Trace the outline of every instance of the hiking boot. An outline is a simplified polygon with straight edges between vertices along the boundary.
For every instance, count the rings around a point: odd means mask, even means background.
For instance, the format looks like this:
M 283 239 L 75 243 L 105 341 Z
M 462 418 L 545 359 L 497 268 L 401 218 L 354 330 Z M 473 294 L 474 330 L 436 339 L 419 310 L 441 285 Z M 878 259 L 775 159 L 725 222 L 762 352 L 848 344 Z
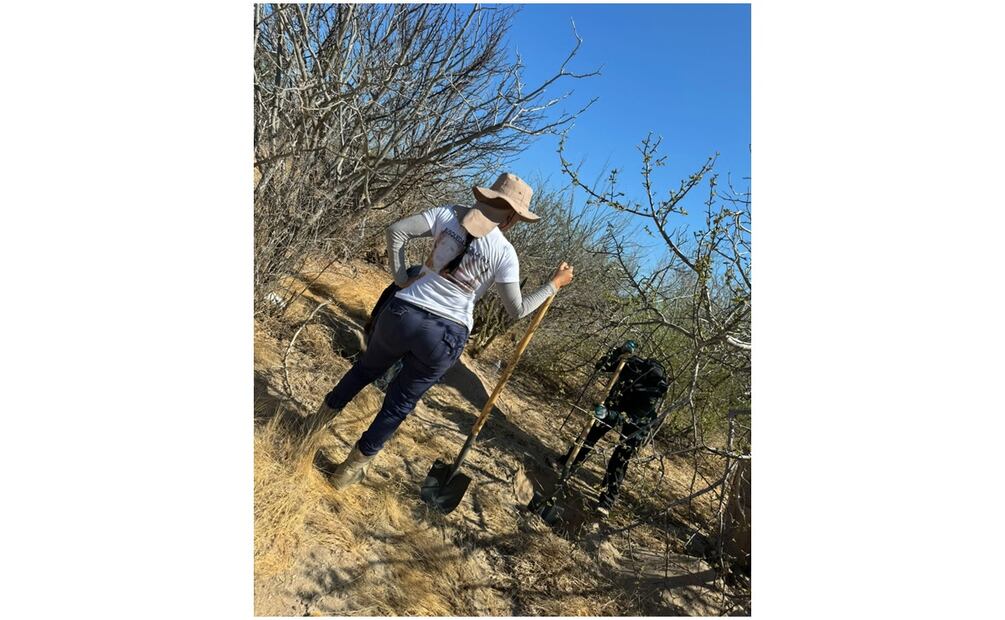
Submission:
M 596 510 L 603 518 L 609 516 L 611 508 L 613 507 L 614 500 L 608 496 L 602 494 L 598 499 Z
M 358 447 L 354 446 L 347 458 L 335 468 L 334 472 L 329 476 L 329 480 L 336 489 L 342 489 L 362 481 L 368 471 L 370 463 L 375 455 L 368 456 L 364 455 L 359 451 Z

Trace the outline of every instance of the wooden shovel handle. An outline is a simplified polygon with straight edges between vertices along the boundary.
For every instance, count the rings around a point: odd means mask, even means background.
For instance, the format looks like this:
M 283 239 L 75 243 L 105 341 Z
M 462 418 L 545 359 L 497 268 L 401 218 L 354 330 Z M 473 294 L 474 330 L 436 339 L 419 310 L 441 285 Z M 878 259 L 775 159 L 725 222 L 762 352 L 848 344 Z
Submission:
M 497 383 L 492 393 L 483 408 L 472 430 L 472 434 L 477 436 L 487 419 L 499 394 L 513 372 L 519 360 L 532 339 L 534 333 L 542 321 L 556 295 L 552 295 L 543 302 L 532 319 L 527 331 L 517 347 Z
M 573 462 L 580 451 L 589 433 L 593 428 L 597 420 L 592 414 L 589 421 L 577 439 L 573 449 L 563 467 L 560 477 L 563 479 L 570 474 L 570 470 Z M 613 373 L 611 378 L 605 388 L 604 399 L 606 401 L 627 361 L 629 354 L 622 355 Z
M 525 335 L 518 345 L 474 425 L 462 449 L 455 460 L 448 481 L 454 476 L 465 459 L 487 419 L 500 392 L 514 370 L 518 361 L 527 347 L 535 331 L 543 319 L 545 314 L 556 295 L 552 295 L 540 306 L 532 320 Z
M 621 355 L 618 363 L 610 379 L 605 388 L 604 393 L 605 394 L 604 399 L 606 400 L 618 379 L 620 374 L 625 366 L 630 354 L 626 353 Z

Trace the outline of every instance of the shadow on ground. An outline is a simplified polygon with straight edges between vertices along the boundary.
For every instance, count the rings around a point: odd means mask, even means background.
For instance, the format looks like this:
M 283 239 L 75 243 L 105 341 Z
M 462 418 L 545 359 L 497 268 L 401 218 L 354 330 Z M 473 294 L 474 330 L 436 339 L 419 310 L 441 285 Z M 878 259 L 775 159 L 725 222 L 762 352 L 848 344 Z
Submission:
M 698 604 L 702 589 L 715 579 L 715 571 L 696 557 L 635 551 L 603 563 L 598 558 L 599 542 L 610 540 L 611 530 L 599 524 L 591 507 L 600 478 L 595 470 L 584 468 L 579 471 L 560 501 L 564 509 L 561 520 L 552 527 L 555 534 L 579 541 L 596 563 L 606 582 L 592 591 L 560 592 L 546 585 L 533 583 L 489 584 L 472 574 L 470 583 L 460 584 L 461 589 L 493 588 L 506 596 L 512 605 L 512 615 L 535 615 L 542 599 L 569 596 L 596 596 L 614 601 L 627 595 L 635 597 L 647 613 L 658 615 L 681 615 Z M 419 571 L 430 564 L 449 561 L 471 550 L 444 543 L 442 548 L 430 549 L 423 559 L 394 555 L 355 566 L 334 568 L 325 561 L 312 562 L 307 572 L 311 583 L 295 593 L 304 606 L 303 612 L 353 612 L 343 602 L 357 594 L 365 574 L 399 564 Z M 434 418 L 414 412 L 423 424 L 449 432 L 455 437 L 458 452 L 494 385 L 486 386 L 472 367 L 462 359 L 444 375 L 439 385 L 425 394 L 422 401 L 437 414 Z M 507 410 L 506 406 L 495 406 L 481 433 L 474 451 L 499 451 L 510 455 L 526 470 L 539 492 L 551 492 L 558 474 L 544 464 L 544 457 L 555 453 L 546 441 L 512 422 L 526 412 Z M 298 422 L 310 412 L 284 396 L 280 375 L 256 371 L 254 377 L 254 418 L 256 426 L 277 416 L 289 432 L 296 432 Z M 331 331 L 333 351 L 350 360 L 360 353 L 362 342 L 361 325 L 368 317 L 341 307 L 318 312 L 318 320 Z M 526 546 L 528 533 L 497 535 L 488 534 L 488 523 L 471 522 L 476 531 L 468 536 L 473 548 L 491 550 L 504 561 L 515 560 Z M 700 557 L 706 551 L 690 527 L 668 523 L 666 529 L 673 537 L 692 545 L 686 551 Z M 468 461 L 463 469 L 482 484 L 509 485 L 513 482 Z M 410 478 L 423 479 L 428 464 L 405 458 L 404 464 Z M 330 472 L 335 463 L 322 452 L 317 452 L 315 466 L 323 472 Z M 548 577 L 556 579 L 574 568 L 564 567 Z M 373 537 L 394 548 L 394 541 L 375 533 Z M 462 400 L 461 404 L 441 388 L 455 390 Z M 519 518 L 534 521 L 538 517 L 526 512 Z M 343 443 L 356 439 L 336 434 Z M 435 523 L 440 515 L 423 515 Z M 591 456 L 591 460 L 604 458 L 598 453 Z M 482 511 L 476 508 L 475 515 L 482 519 Z M 603 616 L 604 608 L 594 612 Z M 454 458 L 456 452 L 442 457 Z M 473 493 L 470 501 L 478 501 Z

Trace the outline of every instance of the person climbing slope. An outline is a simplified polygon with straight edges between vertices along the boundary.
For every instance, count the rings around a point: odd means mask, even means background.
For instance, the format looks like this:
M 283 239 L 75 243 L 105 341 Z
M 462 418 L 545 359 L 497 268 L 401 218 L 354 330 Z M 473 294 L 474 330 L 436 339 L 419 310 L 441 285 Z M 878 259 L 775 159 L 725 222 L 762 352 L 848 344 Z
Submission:
M 532 189 L 518 176 L 504 172 L 490 188 L 473 187 L 474 206 L 455 205 L 438 207 L 398 221 L 388 228 L 387 239 L 390 270 L 400 289 L 378 315 L 366 350 L 327 396 L 307 427 L 318 431 L 328 425 L 364 387 L 376 379 L 401 358 L 402 369 L 389 385 L 380 411 L 344 460 L 328 476 L 337 489 L 362 481 L 372 461 L 424 394 L 459 358 L 473 324 L 473 309 L 477 300 L 494 284 L 508 315 L 515 320 L 526 316 L 573 279 L 573 267 L 562 261 L 547 284 L 524 298 L 520 291 L 519 261 L 515 250 L 502 233 L 520 221 L 535 222 L 541 218 L 529 210 Z M 405 267 L 405 245 L 410 239 L 433 236 L 433 248 L 417 277 L 407 278 Z
M 631 458 L 648 439 L 657 418 L 656 406 L 668 389 L 668 380 L 663 366 L 655 359 L 645 359 L 633 354 L 637 346 L 635 342 L 629 341 L 623 345 L 613 348 L 596 363 L 596 369 L 605 372 L 613 372 L 622 356 L 627 356 L 625 365 L 602 407 L 598 407 L 598 419 L 590 431 L 570 467 L 570 471 L 576 468 L 588 457 L 597 441 L 610 430 L 620 425 L 618 442 L 608 463 L 597 505 L 598 512 L 607 516 L 618 495 Z M 545 462 L 553 468 L 560 470 L 564 468 L 575 447 L 574 444 L 562 458 L 546 457 Z

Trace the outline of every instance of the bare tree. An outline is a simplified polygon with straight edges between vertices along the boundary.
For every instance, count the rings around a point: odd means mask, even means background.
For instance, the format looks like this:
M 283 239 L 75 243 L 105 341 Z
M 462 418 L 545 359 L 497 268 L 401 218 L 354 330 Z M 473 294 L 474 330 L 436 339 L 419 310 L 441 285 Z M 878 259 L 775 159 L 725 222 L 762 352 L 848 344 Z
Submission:
M 738 481 L 738 471 L 749 480 L 749 428 L 738 434 L 737 412 L 749 412 L 751 335 L 750 188 L 738 192 L 729 181 L 722 190 L 713 156 L 676 186 L 660 192 L 653 184 L 654 171 L 667 163 L 659 153 L 660 139 L 650 134 L 641 143 L 641 197 L 629 198 L 619 188 L 619 171 L 613 169 L 600 183 L 588 184 L 581 178 L 579 169 L 565 157 L 566 143 L 564 136 L 558 150 L 563 170 L 574 187 L 587 193 L 589 205 L 605 207 L 615 213 L 628 215 L 641 225 L 644 238 L 655 240 L 664 247 L 656 260 L 640 261 L 638 243 L 626 235 L 606 235 L 604 253 L 619 270 L 629 290 L 623 292 L 624 305 L 610 325 L 629 325 L 645 333 L 644 341 L 658 358 L 669 361 L 675 381 L 652 432 L 654 436 L 667 421 L 683 422 L 689 437 L 689 446 L 663 444 L 660 456 L 687 453 L 694 459 L 691 493 L 662 507 L 642 513 L 630 528 L 665 517 L 674 506 L 687 505 L 704 493 L 719 492 L 717 538 L 720 566 L 725 570 L 724 553 L 735 553 L 737 532 L 749 526 L 749 511 L 740 510 L 749 488 Z M 708 187 L 703 200 L 704 225 L 690 231 L 681 221 L 701 185 Z M 724 459 L 723 474 L 712 481 L 705 479 L 698 461 L 700 453 Z M 737 492 L 731 500 L 726 500 L 730 488 Z M 676 413 L 690 412 L 684 419 Z
M 569 93 L 551 95 L 556 83 L 597 74 L 573 72 L 568 68 L 580 45 L 578 34 L 569 56 L 551 77 L 531 87 L 523 83 L 523 61 L 509 58 L 504 40 L 514 14 L 514 8 L 432 4 L 410 5 L 350 4 L 288 5 L 271 4 L 255 6 L 255 296 L 261 301 L 281 277 L 296 272 L 309 252 L 320 249 L 347 257 L 365 243 L 368 221 L 386 211 L 401 213 L 410 200 L 442 197 L 443 188 L 487 175 L 537 136 L 565 127 L 583 110 L 556 112 Z
M 666 158 L 659 156 L 660 139 L 649 134 L 640 145 L 642 190 L 640 199 L 628 199 L 618 188 L 618 170 L 612 170 L 601 187 L 585 184 L 578 170 L 565 156 L 565 138 L 559 149 L 562 168 L 574 186 L 586 192 L 591 203 L 639 218 L 646 234 L 661 241 L 665 248 L 664 256 L 650 267 L 643 267 L 629 250 L 630 242 L 614 234 L 607 237 L 607 253 L 621 270 L 632 289 L 634 301 L 632 324 L 664 329 L 677 335 L 676 347 L 688 343 L 687 361 L 678 368 L 678 376 L 690 376 L 687 398 L 672 401 L 671 409 L 691 406 L 701 378 L 715 374 L 713 370 L 724 370 L 729 377 L 749 380 L 751 290 L 750 267 L 750 191 L 738 192 L 730 184 L 726 193 L 720 195 L 718 175 L 713 172 L 715 157 L 709 157 L 703 166 L 680 182 L 679 186 L 660 193 L 653 187 L 653 171 L 666 164 Z M 696 231 L 689 231 L 679 221 L 686 212 L 684 199 L 707 178 L 708 194 L 705 200 L 705 225 Z M 700 440 L 695 422 L 695 442 Z

